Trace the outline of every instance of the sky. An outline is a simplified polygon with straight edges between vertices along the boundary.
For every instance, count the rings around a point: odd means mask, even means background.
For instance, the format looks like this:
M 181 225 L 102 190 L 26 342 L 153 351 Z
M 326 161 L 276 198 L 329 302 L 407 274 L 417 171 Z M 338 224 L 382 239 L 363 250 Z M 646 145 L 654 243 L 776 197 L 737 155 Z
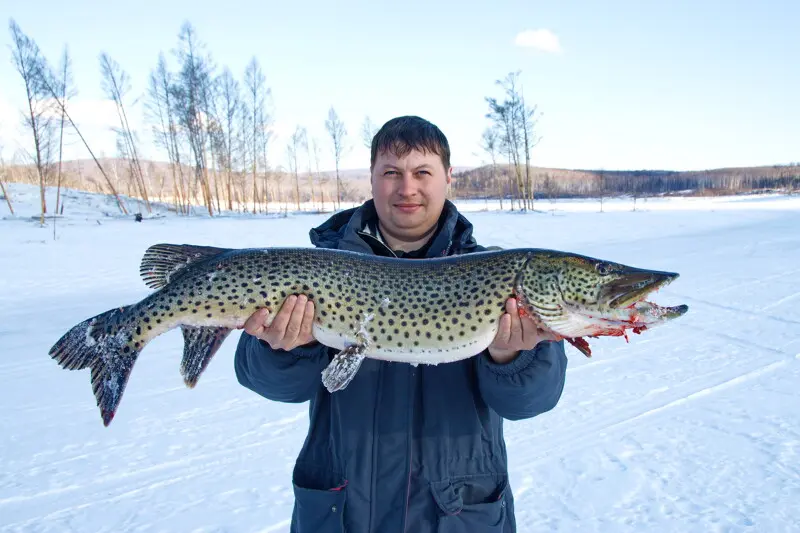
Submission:
M 359 135 L 365 115 L 378 125 L 396 116 L 414 113 L 436 123 L 449 139 L 454 166 L 477 166 L 490 161 L 479 145 L 482 131 L 488 126 L 486 96 L 502 97 L 497 81 L 518 70 L 526 103 L 537 106 L 539 143 L 532 152 L 533 165 L 560 168 L 698 170 L 723 167 L 778 164 L 800 161 L 800 105 L 798 101 L 800 44 L 795 21 L 800 19 L 800 3 L 774 0 L 759 2 L 725 1 L 499 1 L 492 3 L 437 2 L 311 1 L 286 2 L 229 0 L 223 3 L 141 0 L 133 4 L 75 0 L 66 10 L 63 3 L 0 1 L 0 13 L 6 15 L 0 55 L 0 141 L 6 161 L 33 144 L 20 124 L 25 101 L 24 87 L 12 64 L 8 20 L 12 17 L 54 65 L 66 44 L 72 58 L 74 79 L 79 93 L 71 107 L 94 152 L 111 156 L 115 154 L 115 112 L 101 90 L 98 54 L 106 51 L 131 77 L 130 107 L 146 157 L 165 159 L 154 149 L 144 110 L 147 79 L 162 51 L 171 65 L 181 25 L 188 20 L 220 69 L 227 65 L 239 80 L 252 56 L 259 60 L 272 94 L 274 138 L 270 152 L 270 164 L 287 166 L 286 143 L 295 126 L 304 126 L 320 145 L 321 169 L 333 168 L 333 159 L 324 123 L 331 105 L 346 124 L 349 147 L 341 168 L 368 168 L 370 156 Z M 66 158 L 89 157 L 75 137 L 68 144 Z

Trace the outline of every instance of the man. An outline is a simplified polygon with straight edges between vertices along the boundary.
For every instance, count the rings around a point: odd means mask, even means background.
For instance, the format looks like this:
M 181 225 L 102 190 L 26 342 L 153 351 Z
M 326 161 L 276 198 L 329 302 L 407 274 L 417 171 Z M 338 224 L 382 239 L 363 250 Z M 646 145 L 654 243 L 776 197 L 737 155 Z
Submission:
M 295 503 L 291 532 L 401 533 L 515 531 L 513 497 L 509 486 L 503 421 L 531 418 L 556 406 L 564 385 L 566 365 L 563 343 L 537 330 L 533 320 L 518 315 L 515 299 L 510 297 L 491 346 L 475 357 L 448 364 L 420 366 L 366 359 L 348 387 L 331 395 L 321 384 L 321 373 L 337 351 L 316 342 L 312 334 L 313 304 L 303 296 L 290 296 L 266 328 L 267 310 L 258 311 L 247 322 L 235 355 L 236 374 L 241 384 L 268 399 L 284 402 L 310 402 L 310 429 L 293 471 Z M 373 198 L 359 207 L 338 213 L 309 233 L 314 246 L 415 259 L 484 251 L 472 236 L 472 226 L 445 197 L 452 175 L 448 141 L 436 126 L 418 117 L 401 117 L 388 121 L 374 137 L 371 150 L 371 182 Z

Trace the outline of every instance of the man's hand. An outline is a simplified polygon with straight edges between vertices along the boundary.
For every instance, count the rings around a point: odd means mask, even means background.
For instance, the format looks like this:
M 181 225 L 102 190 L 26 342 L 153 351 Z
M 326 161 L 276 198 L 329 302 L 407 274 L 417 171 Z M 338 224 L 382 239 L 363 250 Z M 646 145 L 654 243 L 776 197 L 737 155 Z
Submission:
M 262 309 L 252 314 L 244 324 L 244 331 L 268 343 L 272 349 L 280 349 L 288 351 L 296 347 L 316 341 L 312 333 L 312 328 L 314 313 L 314 304 L 304 295 L 290 295 L 284 302 L 271 324 L 265 326 L 270 312 L 266 309 Z
M 538 326 L 536 322 L 529 316 L 519 316 L 516 298 L 509 298 L 506 303 L 506 313 L 501 317 L 498 331 L 492 343 L 488 348 L 490 355 L 495 362 L 501 364 L 507 363 L 516 357 L 520 351 L 533 349 L 540 341 L 552 341 L 561 340 L 555 334 L 543 331 Z

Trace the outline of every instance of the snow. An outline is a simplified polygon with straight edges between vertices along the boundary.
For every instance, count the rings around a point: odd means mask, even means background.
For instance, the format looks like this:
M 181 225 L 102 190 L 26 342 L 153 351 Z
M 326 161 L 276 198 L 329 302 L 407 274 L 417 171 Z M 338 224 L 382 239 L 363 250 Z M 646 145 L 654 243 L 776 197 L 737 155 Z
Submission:
M 679 272 L 681 277 L 653 298 L 659 305 L 689 304 L 690 312 L 675 321 L 637 336 L 592 340 L 592 360 L 568 346 L 569 366 L 563 398 L 555 409 L 531 420 L 505 423 L 519 531 L 657 531 L 661 532 L 792 531 L 800 528 L 800 220 L 800 197 L 772 195 L 719 198 L 638 199 L 635 213 L 630 199 L 606 199 L 601 214 L 598 201 L 537 201 L 538 213 L 497 213 L 481 201 L 461 204 L 474 224 L 476 237 L 485 245 L 556 248 L 647 268 Z M 64 216 L 58 219 L 54 241 L 52 219 L 39 228 L 37 187 L 10 185 L 16 216 L 0 201 L 0 302 L 0 406 L 0 532 L 102 531 L 287 532 L 292 505 L 291 468 L 307 431 L 307 406 L 272 403 L 237 385 L 232 361 L 238 333 L 229 336 L 194 389 L 186 389 L 179 372 L 182 350 L 181 332 L 174 329 L 151 342 L 139 358 L 114 421 L 105 429 L 92 394 L 88 370 L 64 371 L 46 354 L 54 342 L 72 326 L 107 309 L 136 302 L 151 292 L 139 278 L 139 262 L 146 247 L 161 242 L 231 247 L 308 246 L 308 230 L 328 215 L 310 214 L 179 217 L 163 208 L 140 223 L 118 215 L 112 200 L 68 190 Z

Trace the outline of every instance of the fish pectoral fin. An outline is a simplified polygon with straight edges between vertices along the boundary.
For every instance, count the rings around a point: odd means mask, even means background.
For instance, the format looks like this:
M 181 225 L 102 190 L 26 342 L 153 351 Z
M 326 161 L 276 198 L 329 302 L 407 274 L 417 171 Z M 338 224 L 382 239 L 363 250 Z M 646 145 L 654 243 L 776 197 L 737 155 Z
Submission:
M 356 375 L 365 357 L 366 344 L 352 344 L 336 354 L 330 363 L 322 372 L 322 382 L 326 389 L 331 393 L 345 388 Z
M 587 340 L 582 337 L 572 338 L 565 337 L 564 339 L 568 341 L 572 345 L 587 357 L 591 357 L 591 349 Z
M 181 325 L 184 338 L 184 353 L 181 364 L 181 373 L 187 386 L 193 388 L 210 361 L 230 332 L 232 328 L 220 327 L 200 327 Z
M 205 246 L 162 244 L 156 244 L 147 249 L 140 264 L 140 274 L 148 287 L 158 289 L 166 285 L 174 274 L 190 264 L 206 258 L 215 256 L 231 250 L 230 249 Z

